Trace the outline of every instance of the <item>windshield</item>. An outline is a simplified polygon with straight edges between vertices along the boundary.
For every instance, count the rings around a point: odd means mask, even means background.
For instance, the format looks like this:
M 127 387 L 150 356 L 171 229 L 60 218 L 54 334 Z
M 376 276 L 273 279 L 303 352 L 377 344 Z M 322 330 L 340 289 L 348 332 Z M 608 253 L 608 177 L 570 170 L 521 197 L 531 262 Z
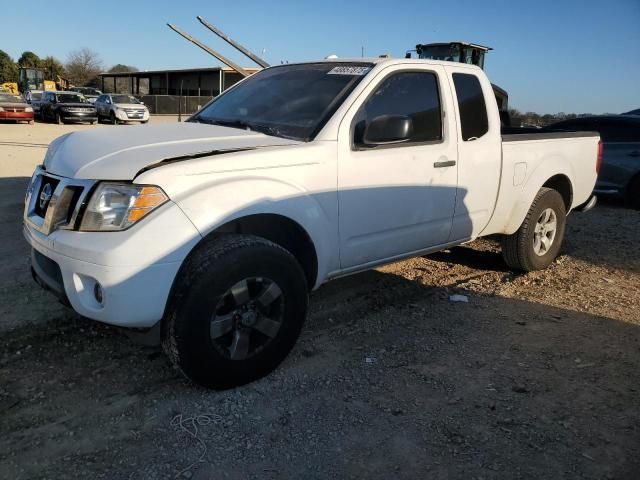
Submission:
M 70 94 L 66 93 L 68 94 L 59 94 L 55 97 L 59 103 L 87 103 L 87 102 L 84 96 L 80 94 Z
M 24 101 L 20 96 L 16 95 L 0 95 L 0 103 L 24 103 Z
M 370 63 L 356 63 L 352 64 L 332 62 L 278 66 L 257 73 L 222 95 L 189 119 L 189 121 L 223 125 L 259 131 L 271 135 L 305 141 L 313 139 L 329 118 L 343 102 L 346 97 L 372 68 Z
M 140 103 L 135 97 L 127 95 L 112 95 L 112 100 L 114 104 L 138 104 Z
M 42 93 L 36 92 L 31 92 L 30 94 L 30 98 L 33 100 L 40 100 L 42 96 Z

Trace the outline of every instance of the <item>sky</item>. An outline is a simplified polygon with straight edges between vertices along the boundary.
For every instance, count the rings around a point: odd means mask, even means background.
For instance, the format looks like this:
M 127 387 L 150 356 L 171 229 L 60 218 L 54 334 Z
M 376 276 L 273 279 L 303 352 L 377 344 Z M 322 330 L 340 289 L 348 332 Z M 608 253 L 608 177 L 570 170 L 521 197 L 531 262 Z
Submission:
M 256 66 L 202 26 L 195 18 L 199 14 L 272 64 L 320 59 L 330 54 L 346 57 L 360 56 L 363 48 L 366 56 L 385 54 L 401 57 L 418 43 L 445 42 L 459 40 L 483 44 L 493 48 L 485 60 L 485 69 L 491 81 L 509 91 L 511 108 L 542 113 L 614 113 L 640 108 L 640 0 L 487 0 L 391 1 L 387 0 L 259 1 L 174 0 L 134 1 L 111 0 L 106 8 L 94 8 L 91 1 L 65 1 L 63 7 L 52 7 L 51 1 L 31 0 L 27 2 L 11 2 L 11 8 L 1 9 L 0 47 L 16 60 L 24 50 L 30 50 L 43 57 L 51 54 L 64 62 L 71 51 L 85 46 L 98 52 L 106 68 L 118 63 L 136 66 L 141 70 L 187 68 L 217 66 L 219 62 L 169 29 L 165 23 L 173 23 L 243 66 Z

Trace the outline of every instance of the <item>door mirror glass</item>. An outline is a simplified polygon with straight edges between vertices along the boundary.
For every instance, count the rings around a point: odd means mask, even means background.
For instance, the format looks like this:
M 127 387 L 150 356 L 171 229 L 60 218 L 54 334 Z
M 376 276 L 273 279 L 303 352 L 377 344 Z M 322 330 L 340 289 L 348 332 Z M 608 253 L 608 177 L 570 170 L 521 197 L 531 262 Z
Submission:
M 401 115 L 381 115 L 373 119 L 366 127 L 363 138 L 364 145 L 374 145 L 389 144 L 405 142 L 411 139 L 413 132 L 413 122 L 409 116 Z

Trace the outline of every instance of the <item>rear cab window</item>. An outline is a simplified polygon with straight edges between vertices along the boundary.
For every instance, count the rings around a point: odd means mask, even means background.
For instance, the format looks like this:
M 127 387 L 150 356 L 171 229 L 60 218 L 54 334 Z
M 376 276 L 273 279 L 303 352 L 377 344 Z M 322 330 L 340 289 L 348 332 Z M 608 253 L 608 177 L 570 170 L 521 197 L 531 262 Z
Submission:
M 487 110 L 483 91 L 478 77 L 472 74 L 454 73 L 452 75 L 455 89 L 460 117 L 461 131 L 463 141 L 468 141 L 478 139 L 487 133 L 489 128 Z

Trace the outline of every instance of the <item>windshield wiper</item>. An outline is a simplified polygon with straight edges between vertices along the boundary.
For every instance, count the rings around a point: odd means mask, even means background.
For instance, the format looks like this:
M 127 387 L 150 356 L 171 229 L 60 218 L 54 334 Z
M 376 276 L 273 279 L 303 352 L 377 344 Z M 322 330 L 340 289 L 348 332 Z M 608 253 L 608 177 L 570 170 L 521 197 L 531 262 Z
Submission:
M 286 138 L 291 138 L 282 134 L 279 127 L 256 123 L 247 122 L 242 120 L 233 120 L 215 119 L 203 117 L 197 117 L 189 121 L 191 121 L 213 125 L 218 125 L 227 127 L 253 131 L 266 134 L 266 135 L 275 136 Z

